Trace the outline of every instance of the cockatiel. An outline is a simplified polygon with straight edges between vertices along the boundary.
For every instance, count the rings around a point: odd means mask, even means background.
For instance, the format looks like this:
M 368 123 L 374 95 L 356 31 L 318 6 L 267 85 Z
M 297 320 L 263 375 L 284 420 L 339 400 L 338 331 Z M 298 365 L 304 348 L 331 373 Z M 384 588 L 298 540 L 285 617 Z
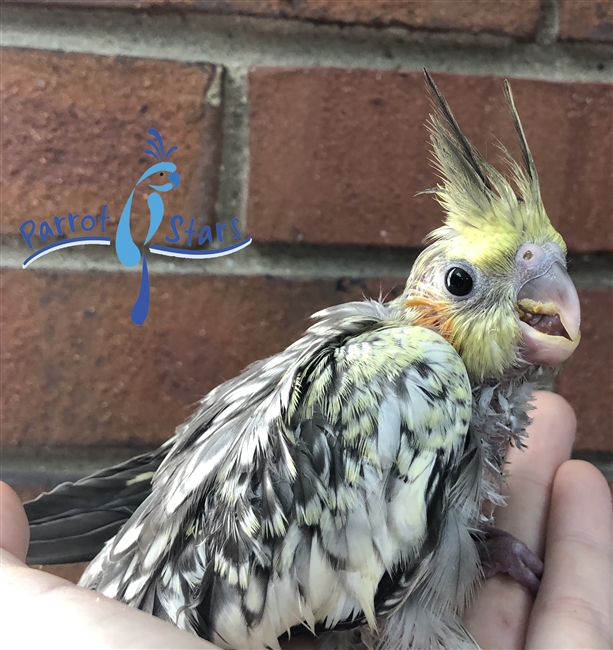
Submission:
M 503 567 L 530 587 L 537 587 L 541 563 L 525 546 L 508 543 L 480 508 L 486 499 L 497 505 L 507 444 L 522 446 L 535 379 L 544 367 L 565 362 L 579 343 L 580 310 L 577 293 L 566 271 L 564 240 L 552 226 L 542 205 L 537 172 L 506 82 L 505 94 L 521 147 L 521 165 L 502 149 L 514 185 L 494 169 L 466 139 L 437 87 L 426 72 L 435 110 L 429 127 L 441 184 L 431 191 L 447 213 L 444 225 L 430 235 L 430 243 L 414 264 L 402 296 L 390 302 L 353 302 L 322 310 L 304 336 L 281 353 L 254 364 L 204 397 L 194 415 L 159 449 L 43 495 L 25 506 L 32 526 L 31 564 L 89 560 L 105 545 L 87 569 L 79 583 L 169 621 L 224 648 L 279 648 L 279 636 L 306 630 L 318 635 L 329 649 L 360 643 L 377 650 L 477 647 L 459 619 L 464 606 L 492 566 Z

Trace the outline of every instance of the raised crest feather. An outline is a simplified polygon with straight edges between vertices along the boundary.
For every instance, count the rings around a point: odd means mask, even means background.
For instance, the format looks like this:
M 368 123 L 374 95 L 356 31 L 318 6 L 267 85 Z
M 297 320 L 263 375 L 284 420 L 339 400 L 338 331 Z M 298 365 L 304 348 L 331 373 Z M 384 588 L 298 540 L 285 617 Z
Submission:
M 435 127 L 441 118 L 448 130 L 447 135 L 454 138 L 461 151 L 463 157 L 468 166 L 481 180 L 486 188 L 493 190 L 482 165 L 481 156 L 478 152 L 463 134 L 450 108 L 442 94 L 434 82 L 428 71 L 424 68 L 425 75 L 427 84 L 437 115 L 431 117 Z
M 484 221 L 493 227 L 511 227 L 520 232 L 534 231 L 535 235 L 550 230 L 551 226 L 542 204 L 536 167 L 519 118 L 508 81 L 504 80 L 504 93 L 512 120 L 518 136 L 521 153 L 522 165 L 516 162 L 504 146 L 500 146 L 502 157 L 511 174 L 509 180 L 490 164 L 462 132 L 445 98 L 428 72 L 423 69 L 433 108 L 428 127 L 430 132 L 435 166 L 443 183 L 428 192 L 434 194 L 447 213 L 446 225 L 458 231 L 468 228 L 481 228 Z M 444 227 L 435 233 L 435 237 L 444 234 Z
M 540 204 L 541 198 L 537 169 L 524 132 L 515 104 L 511 88 L 509 82 L 505 78 L 504 83 L 504 92 L 508 107 L 518 138 L 524 166 L 525 175 L 515 168 L 517 164 L 512 165 L 514 175 L 516 176 L 516 181 L 526 195 L 530 193 L 536 202 Z M 506 158 L 512 160 L 509 154 L 505 150 Z

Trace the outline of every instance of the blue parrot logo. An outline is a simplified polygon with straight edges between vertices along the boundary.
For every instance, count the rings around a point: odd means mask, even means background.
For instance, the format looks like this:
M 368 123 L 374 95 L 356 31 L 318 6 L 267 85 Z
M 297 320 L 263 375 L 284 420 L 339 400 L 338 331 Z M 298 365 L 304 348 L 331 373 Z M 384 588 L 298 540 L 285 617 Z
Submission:
M 141 325 L 147 317 L 150 301 L 150 288 L 146 257 L 144 247 L 156 233 L 162 222 L 164 214 L 164 202 L 161 195 L 179 186 L 180 177 L 176 170 L 176 165 L 168 161 L 169 155 L 179 147 L 173 146 L 166 151 L 160 134 L 155 128 L 149 128 L 148 133 L 156 139 L 149 138 L 146 142 L 152 149 L 145 149 L 144 153 L 153 156 L 158 162 L 150 167 L 140 178 L 128 198 L 121 215 L 118 226 L 115 245 L 117 255 L 122 264 L 128 267 L 136 266 L 142 259 L 142 271 L 140 288 L 138 296 L 131 311 L 131 320 L 137 325 Z M 147 198 L 150 216 L 148 232 L 142 250 L 134 243 L 131 233 L 130 219 L 133 197 L 138 186 L 145 181 L 153 191 Z
M 164 237 L 167 243 L 176 244 L 181 241 L 182 235 L 186 236 L 186 246 L 173 246 L 149 244 L 161 225 L 164 217 L 164 200 L 162 195 L 178 187 L 181 180 L 175 164 L 169 162 L 169 156 L 179 147 L 173 146 L 166 150 L 160 132 L 150 127 L 147 132 L 151 137 L 146 140 L 148 146 L 143 153 L 153 156 L 156 162 L 138 179 L 123 208 L 118 225 L 115 240 L 115 248 L 118 259 L 125 267 L 134 267 L 142 261 L 141 279 L 139 292 L 130 314 L 132 322 L 141 326 L 147 318 L 150 302 L 150 287 L 145 245 L 151 254 L 183 259 L 201 260 L 216 258 L 236 253 L 250 245 L 252 241 L 250 237 L 243 237 L 239 229 L 240 220 L 237 215 L 227 224 L 217 222 L 195 228 L 196 218 L 192 216 L 188 221 L 180 214 L 173 215 L 168 222 L 173 235 Z M 57 215 L 38 224 L 32 219 L 27 219 L 20 225 L 19 230 L 28 248 L 34 251 L 21 263 L 24 270 L 45 255 L 71 247 L 90 245 L 112 245 L 112 239 L 107 232 L 106 224 L 110 217 L 105 203 L 99 215 L 68 212 L 66 217 Z M 153 191 L 146 196 L 149 212 L 149 223 L 147 235 L 141 247 L 134 242 L 131 231 L 131 211 L 135 192 L 143 182 Z M 198 246 L 208 243 L 212 247 L 192 249 L 192 242 L 197 242 Z M 40 240 L 41 248 L 35 250 L 35 237 Z M 214 245 L 215 236 L 219 245 Z

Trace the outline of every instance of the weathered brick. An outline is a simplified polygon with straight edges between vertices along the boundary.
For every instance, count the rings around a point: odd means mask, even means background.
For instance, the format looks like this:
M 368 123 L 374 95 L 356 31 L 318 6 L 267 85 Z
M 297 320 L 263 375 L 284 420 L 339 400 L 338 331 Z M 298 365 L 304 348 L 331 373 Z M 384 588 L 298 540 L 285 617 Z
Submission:
M 24 502 L 33 499 L 40 494 L 54 487 L 46 484 L 42 485 L 36 480 L 26 484 L 21 482 L 16 484 L 9 479 L 3 478 L 4 482 L 9 484 L 11 488 L 15 491 L 23 503 Z M 3 463 L 3 469 L 7 466 Z
M 609 290 L 583 290 L 579 292 L 582 310 L 582 339 L 577 350 L 557 381 L 557 389 L 571 404 L 576 410 L 578 421 L 578 433 L 575 445 L 577 449 L 613 450 L 613 330 L 611 326 L 611 316 L 613 312 L 613 293 Z
M 253 68 L 250 74 L 250 172 L 248 218 L 248 231 L 256 240 L 269 241 L 419 246 L 423 237 L 441 222 L 442 212 L 431 196 L 415 194 L 436 184 L 425 123 L 430 109 L 422 73 L 350 69 Z M 550 82 L 518 79 L 511 81 L 517 104 L 538 167 L 545 205 L 552 220 L 574 251 L 613 250 L 612 126 L 613 86 L 607 84 Z M 435 74 L 435 78 L 451 105 L 462 128 L 492 163 L 498 163 L 497 138 L 517 155 L 516 138 L 503 96 L 502 79 L 493 77 Z
M 132 324 L 128 315 L 138 292 L 140 273 L 49 273 L 18 269 L 4 270 L 0 279 L 2 289 L 1 402 L 2 443 L 5 447 L 84 446 L 156 445 L 167 439 L 194 408 L 194 402 L 219 383 L 239 373 L 249 363 L 283 349 L 308 327 L 308 317 L 319 309 L 368 294 L 378 297 L 382 286 L 384 295 L 395 282 L 364 281 L 348 279 L 333 281 L 294 281 L 259 277 L 151 276 L 151 308 L 146 322 L 139 328 Z
M 213 13 L 229 13 L 255 16 L 306 20 L 325 23 L 362 24 L 379 27 L 398 26 L 442 32 L 457 31 L 506 35 L 528 39 L 535 35 L 541 11 L 540 0 L 465 0 L 453 2 L 446 1 L 418 0 L 403 3 L 396 0 L 87 0 L 9 0 L 21 4 L 46 4 L 72 6 L 89 6 L 137 9 L 179 9 L 207 11 Z
M 83 563 L 79 563 L 59 565 L 52 565 L 41 567 L 42 570 L 48 573 L 58 576 L 76 584 L 80 578 L 88 563 L 84 562 Z
M 564 40 L 587 41 L 613 43 L 613 5 L 610 0 L 560 0 L 559 11 L 560 19 L 560 38 Z
M 220 98 L 222 69 L 209 64 L 191 64 L 156 60 L 2 48 L 0 91 L 2 105 L 1 232 L 14 234 L 25 219 L 33 219 L 38 226 L 44 220 L 53 223 L 54 216 L 65 217 L 69 213 L 99 215 L 104 203 L 110 218 L 106 228 L 113 234 L 125 203 L 140 176 L 155 162 L 152 156 L 145 155 L 147 131 L 152 126 L 161 133 L 166 148 L 176 144 L 179 148 L 169 159 L 177 165 L 181 180 L 179 187 L 164 195 L 166 215 L 182 214 L 188 222 L 193 215 L 198 225 L 214 222 L 220 149 Z M 149 225 L 149 213 L 145 198 L 149 186 L 142 184 L 133 201 L 132 230 L 135 240 L 144 239 Z M 161 242 L 171 231 L 166 218 L 154 241 Z M 34 248 L 40 247 L 40 240 L 34 237 Z M 97 225 L 91 234 L 101 234 Z

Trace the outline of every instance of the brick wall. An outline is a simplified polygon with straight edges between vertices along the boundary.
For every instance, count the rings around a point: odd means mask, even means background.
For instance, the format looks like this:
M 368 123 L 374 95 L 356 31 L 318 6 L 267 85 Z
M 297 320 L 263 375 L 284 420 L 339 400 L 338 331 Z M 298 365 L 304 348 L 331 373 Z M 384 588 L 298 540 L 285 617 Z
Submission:
M 582 346 L 555 384 L 578 411 L 577 452 L 610 473 L 612 451 L 613 333 L 611 326 L 613 239 L 612 137 L 612 3 L 568 0 L 468 0 L 463 2 L 376 0 L 213 0 L 73 1 L 21 0 L 3 4 L 3 46 L 1 53 L 2 144 L 0 233 L 2 246 L 2 472 L 25 496 L 164 441 L 201 395 L 254 360 L 282 349 L 303 332 L 309 315 L 322 307 L 366 296 L 396 295 L 426 234 L 440 223 L 442 213 L 430 196 L 414 196 L 435 183 L 424 124 L 429 111 L 421 70 L 425 64 L 434 74 L 468 136 L 495 162 L 497 138 L 513 148 L 514 136 L 502 98 L 501 80 L 508 76 L 539 168 L 546 208 L 568 244 L 584 314 Z M 142 153 L 146 130 L 153 125 L 175 146 L 182 180 L 168 208 L 195 218 L 197 229 L 236 219 L 254 243 L 239 254 L 206 261 L 150 259 L 152 304 L 147 322 L 140 329 L 130 322 L 129 313 L 141 276 L 122 267 L 111 248 L 94 246 L 57 251 L 22 271 L 21 262 L 30 253 L 17 229 L 26 218 L 39 222 L 74 213 L 98 215 L 106 204 L 112 233 L 132 185 L 146 166 Z M 149 215 L 135 196 L 133 219 L 134 239 L 145 238 Z M 171 232 L 166 219 L 153 243 L 162 243 Z

